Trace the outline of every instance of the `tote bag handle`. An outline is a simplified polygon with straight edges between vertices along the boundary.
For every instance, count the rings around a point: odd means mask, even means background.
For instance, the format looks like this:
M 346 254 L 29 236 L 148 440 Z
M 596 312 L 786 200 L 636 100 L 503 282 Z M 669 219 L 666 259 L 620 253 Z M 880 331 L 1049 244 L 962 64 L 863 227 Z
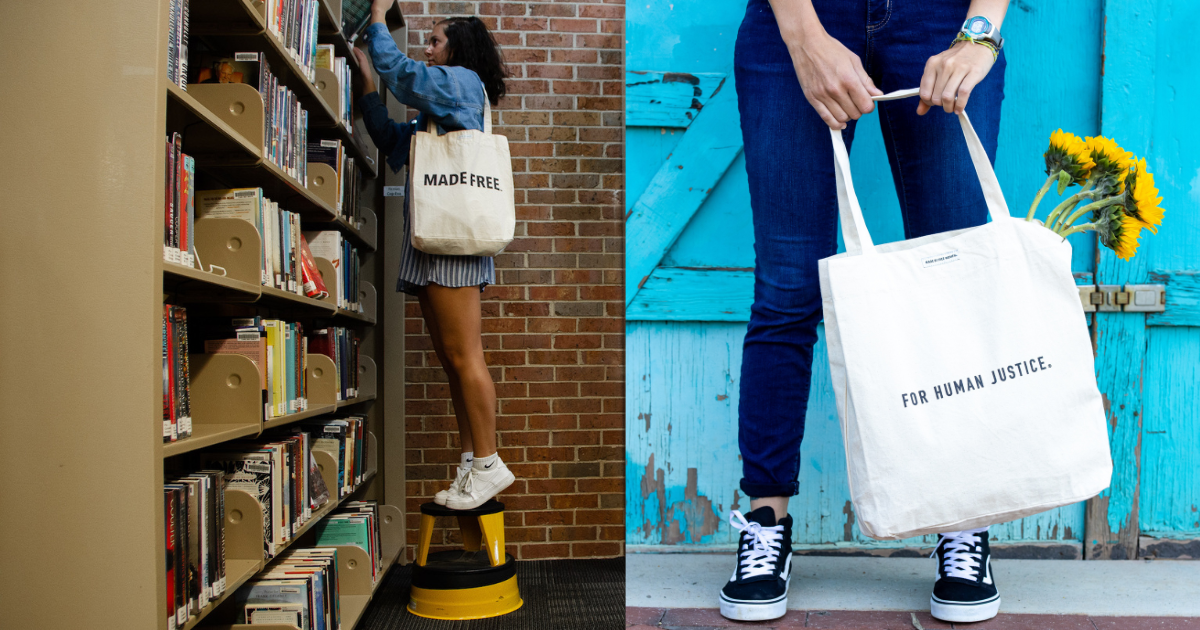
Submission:
M 490 112 L 490 102 L 484 85 L 481 80 L 481 87 L 484 92 L 484 110 L 483 115 L 484 119 L 483 128 L 483 133 L 490 134 L 492 128 Z M 427 120 L 426 131 L 431 133 L 435 132 L 433 119 L 427 116 Z
M 872 255 L 876 253 L 874 244 L 867 229 L 852 181 L 847 149 L 840 130 L 831 130 L 835 162 L 835 174 L 842 233 L 847 253 L 854 255 Z M 957 115 L 980 183 L 987 208 L 993 222 L 1007 220 L 1011 218 L 997 179 L 988 156 L 965 112 Z M 874 101 L 894 100 L 914 96 L 920 92 L 918 87 L 873 97 Z

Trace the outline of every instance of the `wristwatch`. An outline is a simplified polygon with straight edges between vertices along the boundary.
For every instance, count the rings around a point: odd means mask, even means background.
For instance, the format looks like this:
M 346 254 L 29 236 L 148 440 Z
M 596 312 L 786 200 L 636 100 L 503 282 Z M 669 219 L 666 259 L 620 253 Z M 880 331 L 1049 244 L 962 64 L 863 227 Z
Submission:
M 985 42 L 991 45 L 997 52 L 1002 48 L 1004 40 L 1001 36 L 999 28 L 992 24 L 985 16 L 975 16 L 967 19 L 960 30 L 959 40 L 967 40 L 977 42 Z

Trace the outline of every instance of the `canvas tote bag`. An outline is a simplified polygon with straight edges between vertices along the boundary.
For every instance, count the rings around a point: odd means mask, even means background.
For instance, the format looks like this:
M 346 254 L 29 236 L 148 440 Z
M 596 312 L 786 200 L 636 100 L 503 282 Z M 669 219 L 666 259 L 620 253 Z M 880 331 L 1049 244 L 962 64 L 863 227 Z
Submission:
M 990 162 L 965 113 L 958 116 L 992 221 L 986 225 L 882 245 L 873 245 L 853 188 L 847 151 L 839 130 L 832 131 L 839 211 L 846 252 L 818 262 L 829 361 L 846 452 L 850 492 L 861 531 L 872 538 L 889 540 L 980 527 L 1025 516 L 1092 497 L 1108 486 L 1112 470 L 1103 404 L 1096 383 L 1090 338 L 1071 272 L 1071 247 L 1062 237 L 1037 224 L 1011 218 Z M 917 95 L 913 88 L 876 98 L 887 100 Z
M 417 131 L 411 148 L 409 165 L 412 171 L 410 214 L 412 247 L 429 254 L 491 256 L 502 251 L 514 238 L 515 212 L 510 154 L 506 136 L 491 134 L 490 104 L 484 91 L 484 130 L 451 131 L 439 136 L 432 119 L 427 117 L 426 129 Z

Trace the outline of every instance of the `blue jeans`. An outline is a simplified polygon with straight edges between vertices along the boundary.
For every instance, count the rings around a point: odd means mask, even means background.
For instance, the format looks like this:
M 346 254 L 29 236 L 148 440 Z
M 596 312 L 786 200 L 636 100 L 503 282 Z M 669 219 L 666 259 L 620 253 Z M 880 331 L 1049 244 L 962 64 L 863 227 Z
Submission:
M 798 494 L 799 448 L 803 436 L 817 326 L 822 317 L 817 260 L 836 254 L 838 221 L 832 146 L 828 128 L 804 97 L 768 0 L 750 0 L 735 43 L 735 73 L 755 235 L 755 294 L 743 351 L 739 413 L 739 442 L 743 463 L 742 491 L 750 497 L 791 496 Z M 986 223 L 986 208 L 957 117 L 935 108 L 923 116 L 916 115 L 916 97 L 876 104 L 907 239 Z M 861 58 L 875 85 L 886 92 L 918 86 L 928 58 L 947 49 L 967 16 L 968 0 L 813 0 L 825 30 Z M 1005 68 L 1003 53 L 988 75 L 972 92 L 966 111 L 994 163 Z M 848 146 L 853 142 L 854 121 L 842 132 Z

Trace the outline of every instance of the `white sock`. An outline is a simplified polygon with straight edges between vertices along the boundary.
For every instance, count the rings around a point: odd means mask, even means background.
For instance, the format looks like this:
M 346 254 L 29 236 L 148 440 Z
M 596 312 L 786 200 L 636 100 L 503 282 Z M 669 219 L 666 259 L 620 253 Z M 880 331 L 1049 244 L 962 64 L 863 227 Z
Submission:
M 461 453 L 460 458 L 460 468 L 464 470 L 468 470 L 472 467 L 472 463 L 474 459 L 473 453 L 474 452 L 470 451 Z
M 492 453 L 494 454 L 484 457 L 478 457 L 473 459 L 473 469 L 478 471 L 482 470 L 486 471 L 487 470 L 494 469 L 493 463 L 500 461 L 497 453 Z

